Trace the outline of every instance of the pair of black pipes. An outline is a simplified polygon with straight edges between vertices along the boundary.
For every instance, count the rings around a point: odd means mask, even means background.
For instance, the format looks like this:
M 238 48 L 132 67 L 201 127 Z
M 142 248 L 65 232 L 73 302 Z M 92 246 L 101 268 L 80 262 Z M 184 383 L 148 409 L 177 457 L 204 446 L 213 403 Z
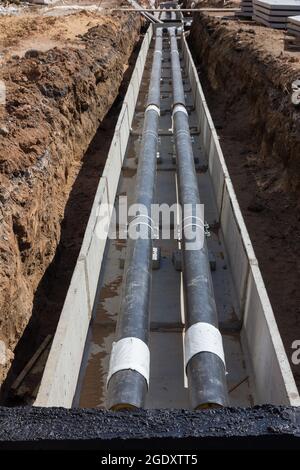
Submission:
M 201 248 L 190 250 L 186 249 L 185 233 L 194 234 L 203 229 L 200 225 L 198 219 L 190 213 L 191 206 L 193 215 L 200 200 L 186 106 L 175 28 L 170 28 L 173 94 L 173 123 L 177 157 L 177 161 L 180 205 L 183 209 L 183 273 L 186 325 L 186 330 L 200 322 L 211 325 L 217 329 L 218 325 L 217 311 L 213 291 L 208 254 L 205 239 Z M 128 240 L 126 263 L 127 267 L 125 278 L 121 307 L 116 330 L 117 341 L 134 336 L 141 340 L 148 346 L 150 325 L 151 270 L 152 252 L 152 222 L 144 217 L 140 221 L 149 225 L 147 239 Z M 135 202 L 144 204 L 150 216 L 154 197 L 160 101 L 160 87 L 162 52 L 162 28 L 157 28 L 154 55 L 142 138 L 141 151 L 138 164 Z M 186 366 L 191 406 L 195 409 L 212 406 L 226 406 L 228 402 L 225 372 L 225 365 L 220 356 L 211 352 L 201 351 L 190 358 Z M 148 385 L 145 376 L 136 370 L 130 368 L 116 371 L 108 380 L 107 406 L 110 410 L 126 409 L 144 407 Z M 184 212 L 185 206 L 189 207 L 188 224 Z

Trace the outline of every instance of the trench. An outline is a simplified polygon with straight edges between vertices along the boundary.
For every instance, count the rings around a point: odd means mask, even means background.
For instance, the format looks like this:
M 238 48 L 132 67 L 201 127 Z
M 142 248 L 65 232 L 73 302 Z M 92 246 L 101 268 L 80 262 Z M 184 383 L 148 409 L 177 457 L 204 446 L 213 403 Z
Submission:
M 209 224 L 212 228 L 210 238 L 206 241 L 218 268 L 211 273 L 219 318 L 219 325 L 222 335 L 227 367 L 227 387 L 229 394 L 229 404 L 235 406 L 250 406 L 261 401 L 272 401 L 273 387 L 268 399 L 268 385 L 262 386 L 261 395 L 257 400 L 257 387 L 262 385 L 257 377 L 259 366 L 253 370 L 251 366 L 252 359 L 249 355 L 249 351 L 243 341 L 243 298 L 240 304 L 240 291 L 237 296 L 236 285 L 234 279 L 233 259 L 228 257 L 231 248 L 224 245 L 223 230 L 217 222 L 218 216 L 212 191 L 212 180 L 207 171 L 208 165 L 202 145 L 197 132 L 197 118 L 193 99 L 192 86 L 181 57 L 181 63 L 185 96 L 188 104 L 190 128 L 195 131 L 192 139 L 199 190 L 201 199 L 204 203 Z M 182 307 L 180 294 L 182 282 L 172 265 L 172 258 L 177 245 L 172 241 L 159 240 L 162 257 L 159 268 L 152 270 L 152 303 L 150 317 L 150 346 L 151 356 L 150 385 L 144 408 L 173 408 L 186 409 L 191 406 L 185 373 L 183 351 L 184 331 L 187 331 L 185 311 Z M 102 264 L 99 288 L 99 300 L 96 304 L 88 336 L 73 406 L 88 408 L 106 408 L 109 392 L 106 380 L 109 375 L 111 351 L 114 345 L 116 327 L 120 313 L 119 306 L 122 301 L 122 279 L 126 279 L 124 265 L 120 262 L 125 255 L 126 245 L 120 240 L 108 242 L 105 257 Z M 173 163 L 174 150 L 171 137 L 166 130 L 171 129 L 170 110 L 172 106 L 170 86 L 175 77 L 170 74 L 170 60 L 168 49 L 168 42 L 165 37 L 163 54 L 160 127 L 161 131 L 159 149 L 162 159 L 157 169 L 156 201 L 160 204 L 167 201 L 171 206 L 176 200 Z M 140 110 L 145 100 L 145 96 L 149 82 L 149 67 L 150 56 L 147 61 L 129 141 L 118 188 L 118 194 L 125 195 L 132 201 L 135 177 L 136 163 L 141 154 L 140 141 L 135 137 L 142 130 L 143 116 Z M 244 136 L 251 135 L 250 121 L 244 120 L 245 129 L 239 126 L 239 136 L 244 145 L 250 145 Z M 222 126 L 218 120 L 214 111 L 214 102 L 210 101 L 218 130 L 222 130 Z M 249 212 L 258 213 L 262 212 L 253 204 Z M 260 335 L 259 326 L 257 332 L 252 331 L 252 338 Z M 265 337 L 262 344 L 262 351 L 265 355 L 263 343 L 268 344 Z M 205 91 L 211 95 L 207 81 Z M 256 354 L 256 350 L 251 350 L 250 356 Z M 237 251 L 237 263 L 241 262 Z M 239 148 L 239 152 L 244 153 L 244 148 Z M 254 310 L 248 314 L 257 314 Z M 298 393 L 291 393 L 296 398 Z M 249 305 L 245 299 L 245 306 Z M 274 375 L 271 380 L 276 380 Z M 237 119 L 241 119 L 240 113 Z
M 61 236 L 53 260 L 47 269 L 37 288 L 34 298 L 31 318 L 25 330 L 14 351 L 15 356 L 5 381 L 1 387 L 0 404 L 7 406 L 19 406 L 32 404 L 35 398 L 44 369 L 66 296 L 78 256 L 98 184 L 104 167 L 116 124 L 123 101 L 140 48 L 143 37 L 143 26 L 140 38 L 129 59 L 127 68 L 123 76 L 118 95 L 99 127 L 88 148 L 82 158 L 81 168 L 74 183 L 65 207 L 64 216 L 61 225 Z M 11 387 L 14 381 L 42 343 L 51 335 L 50 343 L 42 354 L 38 364 L 17 393 Z
M 173 232 L 170 238 L 163 240 L 161 235 L 157 244 L 161 252 L 159 268 L 152 268 L 152 282 L 150 324 L 150 343 L 149 348 L 151 352 L 150 385 L 144 407 L 148 409 L 190 409 L 187 379 L 184 370 L 184 357 L 183 353 L 185 317 L 182 307 L 182 274 L 174 265 L 173 256 L 177 249 L 177 242 Z M 202 201 L 205 205 L 206 216 L 211 228 L 211 235 L 207 241 L 211 256 L 215 260 L 216 268 L 211 272 L 228 370 L 226 381 L 229 393 L 229 403 L 234 406 L 252 406 L 254 402 L 253 395 L 253 385 L 240 337 L 240 314 L 222 234 L 219 226 L 216 222 L 218 216 L 212 192 L 212 183 L 207 171 L 207 162 L 200 141 L 190 82 L 184 69 L 182 54 L 180 63 L 183 68 L 184 88 L 189 115 L 190 128 L 193 133 L 192 137 L 197 178 Z M 129 242 L 118 238 L 114 240 L 108 240 L 99 280 L 99 296 L 94 307 L 94 312 L 87 338 L 76 391 L 73 403 L 73 407 L 106 409 L 108 395 L 106 382 L 108 374 L 112 345 L 115 340 L 115 333 L 124 291 L 123 279 L 126 278 L 126 252 Z M 178 201 L 176 193 L 176 169 L 173 138 L 169 131 L 172 126 L 171 118 L 172 100 L 172 79 L 169 42 L 165 34 L 163 45 L 163 59 L 161 81 L 161 114 L 159 122 L 160 135 L 159 150 L 162 160 L 157 166 L 155 202 L 171 206 Z M 136 181 L 137 163 L 141 157 L 141 136 L 144 120 L 144 109 L 147 98 L 153 54 L 153 44 L 151 44 L 140 88 L 129 140 L 118 187 L 118 195 L 127 196 L 129 206 L 134 200 L 134 192 Z

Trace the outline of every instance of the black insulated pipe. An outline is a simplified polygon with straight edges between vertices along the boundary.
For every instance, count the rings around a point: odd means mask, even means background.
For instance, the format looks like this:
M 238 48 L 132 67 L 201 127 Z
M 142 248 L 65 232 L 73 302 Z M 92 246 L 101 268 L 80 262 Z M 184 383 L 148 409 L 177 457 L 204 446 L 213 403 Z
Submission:
M 158 28 L 156 32 L 155 46 L 144 125 L 136 178 L 135 203 L 141 205 L 145 208 L 138 216 L 131 220 L 128 227 L 129 234 L 127 245 L 123 286 L 123 293 L 116 330 L 116 341 L 113 345 L 110 362 L 107 386 L 107 408 L 114 410 L 140 408 L 144 406 L 148 389 L 150 354 L 148 348 L 150 324 L 150 304 L 152 249 L 152 237 L 154 228 L 151 218 L 151 209 L 154 199 L 159 118 L 160 114 L 160 90 L 162 51 L 162 30 Z M 131 227 L 143 234 L 143 238 L 130 238 Z
M 218 318 L 212 283 L 208 253 L 204 233 L 204 221 L 197 216 L 196 209 L 200 203 L 200 199 L 189 126 L 189 117 L 186 109 L 180 62 L 175 28 L 169 28 L 171 48 L 173 95 L 173 129 L 175 140 L 177 159 L 179 197 L 183 215 L 182 245 L 183 249 L 183 279 L 186 323 L 185 346 L 186 371 L 188 379 L 189 393 L 191 405 L 194 409 L 221 406 L 226 406 L 228 402 L 228 395 L 226 381 L 226 373 L 223 348 L 221 335 L 218 329 Z M 188 249 L 192 235 L 202 242 L 193 249 Z M 186 207 L 190 208 L 188 213 Z
M 181 70 L 181 66 L 179 57 L 179 53 L 177 45 L 176 28 L 169 28 L 170 41 L 171 45 L 171 60 L 172 76 L 173 98 L 173 107 L 178 104 L 185 106 L 185 96 Z

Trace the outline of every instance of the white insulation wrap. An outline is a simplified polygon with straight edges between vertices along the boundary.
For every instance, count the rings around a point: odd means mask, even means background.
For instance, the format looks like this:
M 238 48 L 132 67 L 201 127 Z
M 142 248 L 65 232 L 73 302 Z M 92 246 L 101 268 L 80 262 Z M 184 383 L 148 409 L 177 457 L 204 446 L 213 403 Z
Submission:
M 107 385 L 112 375 L 119 371 L 131 369 L 139 372 L 145 379 L 149 388 L 150 355 L 149 347 L 141 340 L 135 337 L 127 337 L 113 343 L 107 380 Z
M 201 322 L 197 322 L 188 328 L 185 334 L 185 366 L 186 368 L 191 358 L 197 354 L 201 352 L 210 352 L 219 356 L 225 366 L 225 361 L 223 345 L 222 338 L 220 331 L 215 327 L 209 323 Z

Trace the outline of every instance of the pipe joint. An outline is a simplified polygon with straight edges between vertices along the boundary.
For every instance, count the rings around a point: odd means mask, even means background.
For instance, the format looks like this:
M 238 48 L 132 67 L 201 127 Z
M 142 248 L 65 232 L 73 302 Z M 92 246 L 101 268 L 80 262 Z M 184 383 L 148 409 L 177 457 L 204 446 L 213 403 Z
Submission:
M 226 370 L 224 351 L 221 333 L 218 328 L 209 323 L 203 322 L 197 322 L 188 328 L 185 334 L 185 368 L 187 368 L 189 361 L 197 354 L 203 352 L 209 352 L 218 356 L 222 361 Z
M 123 370 L 133 370 L 141 374 L 145 379 L 149 388 L 150 362 L 150 352 L 147 344 L 137 337 L 127 337 L 121 339 L 118 341 L 113 343 L 109 366 L 109 370 L 107 378 L 107 386 L 112 376 L 116 373 Z

